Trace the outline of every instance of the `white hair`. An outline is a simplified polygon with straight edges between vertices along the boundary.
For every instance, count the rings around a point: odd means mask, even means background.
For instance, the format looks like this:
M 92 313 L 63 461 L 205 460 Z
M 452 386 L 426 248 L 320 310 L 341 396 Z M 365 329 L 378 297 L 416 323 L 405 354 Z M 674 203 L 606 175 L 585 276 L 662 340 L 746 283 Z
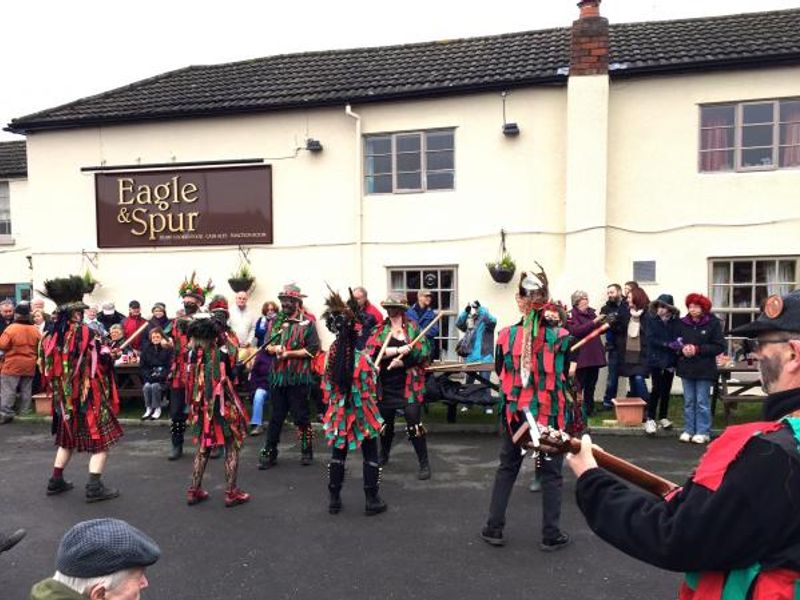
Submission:
M 80 594 L 89 594 L 94 587 L 101 586 L 108 591 L 114 590 L 124 582 L 135 575 L 134 571 L 130 569 L 126 569 L 111 574 L 98 577 L 88 578 L 73 577 L 65 575 L 58 571 L 53 575 L 53 579 L 61 583 Z

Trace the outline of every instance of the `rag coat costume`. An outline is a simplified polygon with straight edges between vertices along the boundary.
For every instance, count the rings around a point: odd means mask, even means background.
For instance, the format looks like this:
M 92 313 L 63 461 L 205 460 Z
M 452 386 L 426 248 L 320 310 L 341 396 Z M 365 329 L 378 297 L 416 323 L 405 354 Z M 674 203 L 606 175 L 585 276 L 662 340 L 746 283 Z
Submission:
M 710 445 L 691 478 L 676 492 L 665 499 L 629 487 L 600 468 L 586 470 L 577 481 L 576 492 L 578 504 L 593 531 L 621 551 L 660 568 L 687 572 L 678 597 L 682 600 L 755 600 L 796 598 L 800 583 L 800 521 L 797 516 L 800 497 L 800 388 L 769 395 L 764 404 L 765 421 L 730 427 Z
M 108 348 L 102 344 L 91 329 L 86 324 L 66 323 L 70 311 L 66 309 L 54 331 L 45 335 L 40 348 L 40 357 L 44 385 L 53 391 L 52 413 L 53 419 L 52 426 L 56 445 L 66 449 L 93 453 L 105 451 L 119 440 L 123 433 L 115 415 L 119 413 L 119 399 L 113 373 L 113 359 Z

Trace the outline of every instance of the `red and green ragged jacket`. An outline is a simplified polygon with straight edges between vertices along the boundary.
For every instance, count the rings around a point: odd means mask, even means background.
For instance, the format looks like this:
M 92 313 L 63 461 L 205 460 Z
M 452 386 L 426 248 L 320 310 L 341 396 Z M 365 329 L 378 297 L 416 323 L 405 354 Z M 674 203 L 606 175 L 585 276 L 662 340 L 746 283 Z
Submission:
M 408 404 L 424 403 L 425 369 L 430 360 L 431 348 L 429 340 L 424 336 L 403 359 L 406 370 L 405 393 Z M 372 360 L 376 360 L 381 347 L 391 332 L 391 322 L 386 318 L 383 323 L 376 328 L 375 332 L 370 338 L 367 343 L 366 349 Z M 420 330 L 414 321 L 404 320 L 404 329 L 405 343 L 410 343 L 419 335 Z M 392 359 L 382 358 L 382 368 L 386 368 Z
M 376 439 L 379 435 L 383 421 L 377 406 L 377 369 L 366 351 L 356 350 L 354 368 L 351 388 L 345 392 L 327 376 L 327 372 L 323 375 L 321 385 L 323 396 L 328 408 L 323 419 L 324 430 L 329 445 L 339 448 L 357 449 L 365 439 Z M 335 341 L 328 354 L 329 361 L 335 352 Z
M 187 329 L 192 319 L 189 317 L 180 317 L 172 320 L 168 328 L 173 344 L 173 358 L 170 376 L 171 389 L 176 389 L 185 388 L 187 382 L 188 366 L 189 338 L 187 333 Z
M 301 358 L 289 358 L 285 359 L 275 358 L 270 375 L 270 387 L 283 387 L 291 385 L 310 385 L 314 378 L 311 367 L 311 361 L 320 350 L 320 342 L 316 329 L 315 322 L 306 318 L 300 321 L 287 318 L 282 311 L 275 319 L 266 341 L 271 345 L 281 345 L 286 350 L 305 350 L 306 355 Z
M 514 414 L 520 411 L 530 410 L 540 424 L 563 430 L 569 423 L 571 416 L 567 408 L 570 333 L 564 328 L 537 327 L 531 339 L 533 346 L 531 370 L 528 381 L 522 382 L 521 363 L 523 351 L 523 326 L 521 322 L 515 325 L 502 329 L 498 336 L 495 356 L 500 382 L 500 397 L 506 409 L 507 421 L 511 422 Z
M 591 469 L 581 475 L 575 488 L 578 504 L 593 531 L 623 552 L 657 567 L 687 573 L 679 591 L 679 600 L 763 600 L 800 599 L 800 488 L 800 418 L 793 416 L 776 421 L 761 422 L 729 427 L 718 439 L 711 443 L 693 475 L 684 486 L 664 499 L 627 486 L 601 468 Z M 800 390 L 793 391 L 800 402 Z
M 234 370 L 238 349 L 238 345 L 230 338 L 223 334 L 213 344 L 194 342 L 192 351 L 188 355 L 190 366 L 187 379 L 187 395 L 186 400 L 189 407 L 189 421 L 194 427 L 194 439 L 205 447 L 222 445 L 232 440 L 236 448 L 240 448 L 247 431 L 249 416 L 235 389 Z
M 64 335 L 63 342 L 59 347 L 55 333 L 49 333 L 43 339 L 39 348 L 39 362 L 45 388 L 51 389 L 53 394 L 52 415 L 75 422 L 79 419 L 84 419 L 92 438 L 100 439 L 98 427 L 106 411 L 111 411 L 115 416 L 119 411 L 119 398 L 113 372 L 113 359 L 107 346 L 101 345 L 94 331 L 84 324 L 71 324 Z

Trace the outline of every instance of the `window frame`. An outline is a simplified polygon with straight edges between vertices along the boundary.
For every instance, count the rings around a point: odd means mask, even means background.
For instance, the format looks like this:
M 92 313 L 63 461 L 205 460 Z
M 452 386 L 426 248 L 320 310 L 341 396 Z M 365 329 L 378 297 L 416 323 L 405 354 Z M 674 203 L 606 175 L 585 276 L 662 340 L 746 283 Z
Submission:
M 800 165 L 780 167 L 780 150 L 784 147 L 793 147 L 794 144 L 780 144 L 781 119 L 781 103 L 800 102 L 800 97 L 786 97 L 755 100 L 719 102 L 698 104 L 698 129 L 697 164 L 698 172 L 702 174 L 735 173 L 757 172 L 800 169 Z M 743 149 L 742 142 L 745 127 L 763 125 L 767 123 L 760 123 L 744 124 L 744 117 L 745 106 L 772 104 L 773 109 L 771 122 L 772 130 L 771 154 L 772 164 L 747 166 L 742 165 L 743 151 L 749 149 L 765 148 L 767 146 L 749 146 Z M 703 132 L 714 127 L 703 127 L 703 109 L 732 106 L 734 110 L 733 129 L 733 147 L 703 149 Z M 732 169 L 706 170 L 702 169 L 703 155 L 718 151 L 733 152 Z
M 400 293 L 405 295 L 410 307 L 416 300 L 416 293 L 420 288 L 410 289 L 405 284 L 407 271 L 437 271 L 439 283 L 436 287 L 428 288 L 424 286 L 424 281 L 420 280 L 421 288 L 431 289 L 437 294 L 437 307 L 434 309 L 438 312 L 442 310 L 440 299 L 442 291 L 451 293 L 451 308 L 443 309 L 454 311 L 452 315 L 443 316 L 440 322 L 440 334 L 435 338 L 439 348 L 439 361 L 447 360 L 447 352 L 453 355 L 452 360 L 458 359 L 455 355 L 455 346 L 460 338 L 459 331 L 454 325 L 458 315 L 458 265 L 452 264 L 443 264 L 439 265 L 396 265 L 386 266 L 387 290 L 391 293 Z M 404 284 L 402 289 L 396 289 L 392 284 L 392 272 L 402 272 Z M 441 287 L 441 271 L 452 271 L 452 286 Z M 452 326 L 447 336 L 442 335 L 442 320 L 452 317 Z M 447 349 L 443 344 L 443 340 L 447 340 Z
M 757 287 L 772 285 L 788 285 L 790 290 L 795 289 L 800 285 L 800 255 L 781 255 L 730 256 L 708 257 L 708 288 L 709 298 L 714 299 L 715 295 L 714 288 L 724 288 L 729 295 L 729 306 L 720 306 L 715 303 L 712 309 L 723 321 L 723 328 L 727 335 L 733 328 L 733 320 L 732 315 L 750 315 L 752 322 L 760 313 L 760 306 L 755 304 Z M 781 261 L 794 261 L 794 282 L 776 281 L 772 283 L 757 281 L 757 262 L 774 262 L 776 266 L 776 277 L 780 269 L 779 265 Z M 735 282 L 733 270 L 735 262 L 749 262 L 752 266 L 752 274 L 750 282 Z M 744 307 L 737 307 L 733 305 L 733 290 L 737 287 L 750 287 L 750 306 Z M 730 274 L 726 283 L 715 283 L 713 275 L 715 264 L 722 264 L 727 263 L 730 269 Z
M 3 199 L 7 202 L 8 220 L 0 220 L 0 243 L 6 243 L 10 240 L 13 233 L 11 209 L 11 186 L 9 180 L 0 180 L 0 190 L 5 189 L 5 196 L 0 191 L 0 199 Z M 8 231 L 2 231 L 3 227 L 6 223 Z
M 411 194 L 441 192 L 452 192 L 456 190 L 456 127 L 442 127 L 438 128 L 401 131 L 368 133 L 363 135 L 363 165 L 362 188 L 364 196 L 384 196 L 402 194 Z M 369 154 L 367 150 L 368 141 L 372 138 L 384 138 L 389 137 L 391 146 L 392 190 L 387 192 L 370 192 L 367 183 L 368 176 L 387 175 L 387 173 L 368 174 L 366 164 L 369 157 L 376 156 L 387 156 L 383 154 Z M 420 139 L 419 149 L 420 161 L 420 188 L 398 188 L 398 181 L 399 170 L 397 164 L 398 156 L 397 137 L 418 135 Z M 453 185 L 449 188 L 428 188 L 428 158 L 428 152 L 453 152 L 453 169 L 436 169 L 431 171 L 435 173 L 452 173 L 453 179 Z M 450 132 L 453 140 L 452 149 L 442 150 L 428 150 L 428 134 Z M 403 171 L 403 174 L 416 172 L 414 171 Z M 404 151 L 399 154 L 411 154 L 413 153 Z

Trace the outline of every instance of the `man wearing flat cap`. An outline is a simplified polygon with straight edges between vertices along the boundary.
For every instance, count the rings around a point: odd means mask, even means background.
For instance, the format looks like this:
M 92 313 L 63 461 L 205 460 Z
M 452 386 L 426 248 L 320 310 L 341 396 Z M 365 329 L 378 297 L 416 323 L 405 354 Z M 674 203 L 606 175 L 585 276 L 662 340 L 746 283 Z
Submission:
M 62 539 L 56 555 L 56 571 L 53 577 L 40 581 L 32 587 L 30 600 L 79 600 L 88 598 L 92 600 L 139 600 L 141 590 L 149 586 L 145 571 L 159 559 L 161 551 L 157 543 L 144 533 L 122 520 L 104 518 L 80 522 L 71 528 Z
M 767 394 L 763 403 L 763 421 L 730 427 L 710 445 L 690 479 L 675 492 L 663 498 L 630 488 L 597 466 L 592 454 L 590 438 L 584 436 L 580 453 L 569 456 L 569 463 L 578 478 L 576 488 L 577 502 L 593 531 L 620 550 L 654 566 L 686 573 L 679 595 L 680 600 L 795 598 L 800 586 L 800 519 L 796 518 L 800 507 L 800 289 L 782 297 L 774 294 L 767 299 L 756 321 L 733 330 L 732 335 L 746 337 L 748 349 L 758 361 L 762 387 Z

